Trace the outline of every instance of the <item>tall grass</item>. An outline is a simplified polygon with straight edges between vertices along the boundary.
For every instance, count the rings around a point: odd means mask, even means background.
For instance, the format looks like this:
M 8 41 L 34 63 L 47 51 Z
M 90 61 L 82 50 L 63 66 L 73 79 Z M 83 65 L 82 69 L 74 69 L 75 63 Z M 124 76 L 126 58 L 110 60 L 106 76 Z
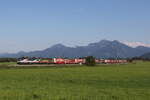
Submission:
M 1 69 L 0 72 L 0 100 L 150 100 L 150 63 L 148 62 L 138 62 L 133 64 L 119 65 L 99 65 L 95 67 L 88 67 L 84 66 L 80 67 L 54 68 L 56 67 L 50 68 L 41 68 L 35 69 L 37 68 L 15 69 Z

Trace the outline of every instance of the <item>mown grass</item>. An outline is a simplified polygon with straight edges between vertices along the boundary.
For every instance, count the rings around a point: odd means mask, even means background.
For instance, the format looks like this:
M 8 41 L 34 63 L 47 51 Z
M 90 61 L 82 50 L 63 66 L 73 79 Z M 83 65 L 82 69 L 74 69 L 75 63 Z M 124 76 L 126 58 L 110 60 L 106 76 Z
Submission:
M 138 62 L 133 64 L 117 65 L 99 65 L 95 67 L 88 67 L 84 66 L 76 67 L 70 66 L 72 67 L 67 67 L 59 68 L 61 67 L 43 68 L 29 68 L 23 69 L 25 68 L 7 69 L 0 69 L 0 100 L 150 100 L 150 62 Z

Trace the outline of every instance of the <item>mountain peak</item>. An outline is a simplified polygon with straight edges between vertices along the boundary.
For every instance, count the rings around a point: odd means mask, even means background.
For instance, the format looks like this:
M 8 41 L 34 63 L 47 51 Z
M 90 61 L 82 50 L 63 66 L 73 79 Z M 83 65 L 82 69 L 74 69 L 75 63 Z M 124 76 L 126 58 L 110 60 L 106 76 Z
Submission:
M 102 40 L 98 43 L 122 43 L 120 41 L 116 40 L 110 41 L 112 40 Z
M 120 41 L 116 40 L 111 41 L 113 42 L 120 43 Z
M 103 46 L 108 44 L 112 42 L 108 40 L 102 40 L 100 41 L 95 43 L 91 43 L 87 46 L 98 46 L 99 44 L 99 46 L 103 45 Z
M 60 43 L 55 45 L 54 45 L 50 48 L 59 48 L 66 47 L 66 46 Z
M 110 40 L 102 40 L 98 43 L 105 43 L 112 42 Z
M 87 46 L 99 46 L 103 47 L 114 44 L 119 45 L 121 45 L 122 43 L 117 40 L 112 41 L 108 40 L 102 40 L 96 43 L 92 43 Z M 123 44 L 123 45 L 124 45 L 125 44 Z

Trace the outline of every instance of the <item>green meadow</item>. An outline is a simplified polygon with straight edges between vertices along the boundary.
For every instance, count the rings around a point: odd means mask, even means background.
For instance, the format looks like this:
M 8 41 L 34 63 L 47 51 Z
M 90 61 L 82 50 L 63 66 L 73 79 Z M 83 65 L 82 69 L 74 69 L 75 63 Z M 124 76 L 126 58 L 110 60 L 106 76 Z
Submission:
M 0 71 L 0 100 L 150 100 L 150 62 L 144 62 L 140 61 L 135 63 L 130 64 L 114 65 L 98 65 L 94 67 L 80 66 L 75 66 L 66 67 L 62 66 L 58 67 L 54 67 L 26 68 L 15 68 L 9 69 L 1 68 Z M 13 65 L 14 63 L 5 63 L 1 64 L 0 65 L 0 66 Z

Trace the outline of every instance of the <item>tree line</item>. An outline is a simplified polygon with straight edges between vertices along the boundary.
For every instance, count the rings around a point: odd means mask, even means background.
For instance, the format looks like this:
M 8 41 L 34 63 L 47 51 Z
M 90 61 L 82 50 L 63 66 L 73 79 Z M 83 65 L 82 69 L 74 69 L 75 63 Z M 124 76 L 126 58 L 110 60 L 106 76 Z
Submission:
M 17 62 L 17 58 L 0 58 L 0 62 Z

